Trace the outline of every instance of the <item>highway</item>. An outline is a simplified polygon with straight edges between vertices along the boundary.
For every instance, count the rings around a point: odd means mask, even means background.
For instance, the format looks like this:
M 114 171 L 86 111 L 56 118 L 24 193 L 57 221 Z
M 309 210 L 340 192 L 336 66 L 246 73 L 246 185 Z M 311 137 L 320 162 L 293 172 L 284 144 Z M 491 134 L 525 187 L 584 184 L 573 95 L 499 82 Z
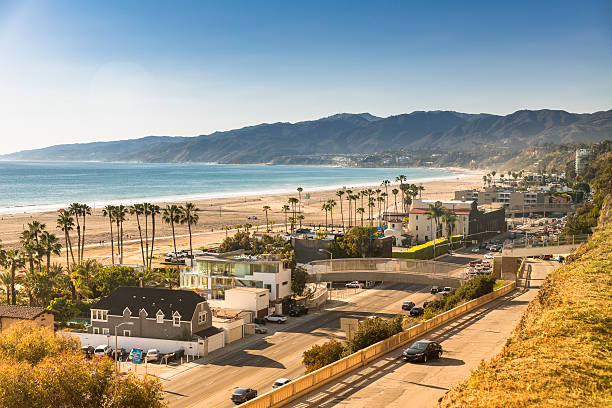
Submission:
M 229 397 L 236 387 L 248 387 L 257 389 L 260 394 L 270 390 L 273 382 L 278 378 L 284 377 L 294 379 L 305 373 L 301 362 L 303 352 L 317 342 L 324 342 L 331 336 L 341 338 L 345 335 L 339 331 L 339 317 L 354 317 L 363 319 L 371 315 L 390 317 L 402 312 L 401 303 L 406 300 L 411 300 L 420 306 L 425 301 L 434 297 L 428 293 L 430 287 L 397 283 L 387 283 L 380 286 L 365 290 L 346 301 L 334 301 L 322 311 L 296 318 L 290 318 L 286 325 L 267 324 L 269 334 L 256 334 L 248 339 L 239 341 L 236 348 L 232 343 L 228 347 L 235 350 L 209 359 L 204 363 L 162 383 L 166 398 L 172 408 L 217 408 L 234 406 Z
M 443 358 L 423 364 L 404 363 L 400 358 L 402 350 L 397 350 L 352 373 L 348 374 L 297 400 L 287 406 L 298 408 L 314 407 L 389 408 L 404 408 L 409 400 L 411 408 L 428 407 L 434 406 L 439 398 L 451 387 L 469 375 L 471 370 L 476 369 L 481 360 L 491 358 L 499 353 L 526 306 L 536 295 L 543 280 L 558 264 L 551 262 L 530 260 L 533 270 L 529 290 L 519 289 L 499 300 L 494 301 L 448 324 L 421 338 L 438 341 L 442 344 L 444 351 Z

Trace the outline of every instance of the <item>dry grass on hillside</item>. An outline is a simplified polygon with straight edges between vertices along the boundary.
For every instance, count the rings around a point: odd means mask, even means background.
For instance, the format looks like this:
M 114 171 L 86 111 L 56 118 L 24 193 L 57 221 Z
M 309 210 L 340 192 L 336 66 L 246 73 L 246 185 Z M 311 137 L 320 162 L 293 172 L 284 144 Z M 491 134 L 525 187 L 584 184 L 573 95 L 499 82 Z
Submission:
M 468 379 L 451 390 L 439 403 L 439 407 L 612 407 L 612 224 L 608 224 L 594 235 L 592 240 L 579 248 L 574 257 L 574 261 L 555 270 L 545 282 L 536 299 L 531 302 L 501 353 L 489 362 L 483 363 Z

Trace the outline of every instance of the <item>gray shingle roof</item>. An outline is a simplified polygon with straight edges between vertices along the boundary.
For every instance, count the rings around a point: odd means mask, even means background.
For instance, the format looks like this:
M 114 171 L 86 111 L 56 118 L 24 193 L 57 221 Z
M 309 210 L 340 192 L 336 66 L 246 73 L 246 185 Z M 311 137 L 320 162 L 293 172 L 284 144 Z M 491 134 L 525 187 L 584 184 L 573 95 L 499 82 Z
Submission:
M 146 287 L 142 288 L 138 287 L 119 287 L 108 296 L 101 299 L 91 308 L 96 309 L 109 310 L 109 314 L 122 316 L 126 306 L 130 309 L 132 316 L 136 316 L 142 308 L 145 310 L 150 318 L 154 318 L 159 309 L 164 313 L 166 319 L 170 319 L 174 312 L 178 312 L 181 316 L 182 320 L 190 320 L 197 305 L 201 302 L 205 302 L 205 299 L 193 291 L 189 290 L 178 290 L 163 288 Z
M 17 305 L 0 305 L 0 317 L 16 318 L 25 319 L 33 319 L 46 312 L 52 313 L 51 311 L 45 308 L 41 307 L 19 306 Z

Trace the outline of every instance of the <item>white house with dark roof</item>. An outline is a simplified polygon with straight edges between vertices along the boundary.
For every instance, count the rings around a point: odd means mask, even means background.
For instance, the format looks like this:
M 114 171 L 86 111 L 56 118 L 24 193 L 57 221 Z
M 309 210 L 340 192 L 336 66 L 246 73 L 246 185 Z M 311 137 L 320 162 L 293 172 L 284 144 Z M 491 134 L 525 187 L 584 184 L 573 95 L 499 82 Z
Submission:
M 212 327 L 212 316 L 207 300 L 191 290 L 177 290 L 164 288 L 144 287 L 119 287 L 108 296 L 101 299 L 91 307 L 91 324 L 88 328 L 88 333 L 95 334 L 115 334 L 115 327 L 122 323 L 133 323 L 129 325 L 125 324 L 118 328 L 118 336 L 128 336 L 175 340 L 190 340 L 196 336 L 205 338 L 218 333 L 219 329 Z

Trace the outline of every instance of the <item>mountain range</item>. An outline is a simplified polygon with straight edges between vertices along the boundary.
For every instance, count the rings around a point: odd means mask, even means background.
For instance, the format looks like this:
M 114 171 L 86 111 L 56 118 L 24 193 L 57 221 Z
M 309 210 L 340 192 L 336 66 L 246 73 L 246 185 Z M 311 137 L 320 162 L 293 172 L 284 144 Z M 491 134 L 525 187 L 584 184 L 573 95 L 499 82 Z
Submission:
M 310 155 L 367 153 L 404 148 L 433 150 L 474 152 L 486 148 L 522 149 L 530 145 L 545 143 L 594 142 L 612 139 L 612 110 L 583 114 L 570 113 L 562 110 L 521 110 L 508 115 L 472 114 L 449 111 L 419 111 L 382 118 L 366 113 L 354 114 L 342 113 L 315 120 L 292 123 L 283 122 L 264 124 L 192 137 L 152 136 L 128 140 L 58 145 L 40 149 L 22 151 L 2 156 L 0 159 L 66 161 L 78 160 L 160 162 L 269 163 L 281 157 Z

